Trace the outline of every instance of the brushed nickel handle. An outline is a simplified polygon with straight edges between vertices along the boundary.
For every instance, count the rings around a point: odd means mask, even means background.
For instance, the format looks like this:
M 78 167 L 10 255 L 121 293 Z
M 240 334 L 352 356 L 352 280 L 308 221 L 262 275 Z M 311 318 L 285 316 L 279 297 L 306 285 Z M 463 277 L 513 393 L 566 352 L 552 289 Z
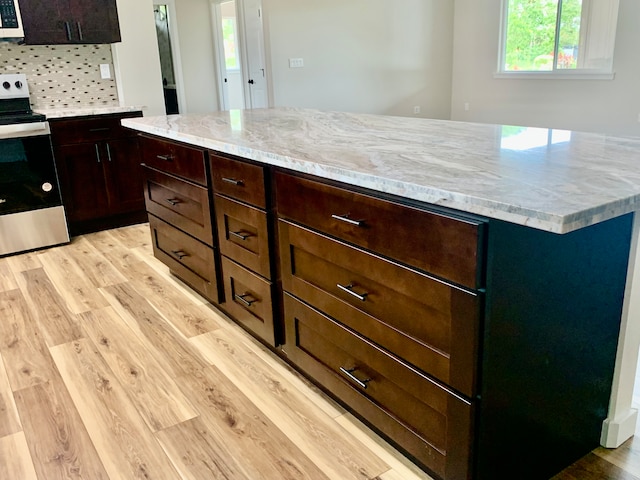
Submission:
M 77 23 L 77 27 L 79 35 L 79 39 L 82 41 L 84 40 L 83 35 L 82 29 L 81 27 L 81 23 L 79 22 L 75 22 Z
M 245 183 L 241 180 L 238 180 L 233 178 L 223 177 L 222 179 L 224 182 L 232 184 L 238 186 L 243 186 L 244 184 Z
M 251 307 L 253 303 L 257 302 L 257 300 L 256 299 L 248 300 L 247 301 L 245 297 L 251 297 L 251 293 L 246 293 L 242 294 L 235 294 L 234 297 L 237 300 L 242 303 L 247 307 Z
M 175 206 L 183 202 L 180 200 L 176 198 L 171 198 L 173 199 L 165 199 L 165 201 L 173 206 Z
M 167 154 L 165 155 L 157 155 L 157 158 L 161 160 L 167 161 L 171 161 L 173 160 L 173 156 L 171 154 Z
M 71 41 L 71 31 L 70 26 L 68 21 L 66 21 L 65 24 L 65 28 L 68 40 Z
M 341 215 L 331 214 L 331 218 L 350 224 L 350 225 L 359 226 L 359 227 L 364 225 L 364 220 L 354 220 L 350 218 L 349 219 L 349 214 Z
M 106 143 L 106 148 L 108 157 L 108 161 L 111 162 L 112 160 L 110 149 L 109 143 Z
M 371 381 L 371 378 L 369 378 L 362 380 L 359 379 L 352 373 L 358 369 L 354 368 L 348 369 L 341 366 L 342 367 L 339 367 L 340 372 L 341 372 L 360 387 L 363 389 L 367 389 L 367 383 Z
M 190 256 L 185 252 L 181 250 L 178 250 L 170 252 L 175 256 L 180 260 L 181 260 L 185 257 L 186 257 Z
M 97 160 L 98 163 L 101 163 L 100 152 L 99 153 L 99 148 L 98 144 L 95 144 L 95 148 Z
M 363 293 L 359 294 L 353 290 L 354 286 L 353 284 L 350 284 L 346 286 L 342 285 L 338 283 L 338 284 L 335 285 L 341 290 L 353 296 L 361 301 L 365 302 L 367 295 L 368 297 L 368 292 Z
M 243 241 L 252 236 L 251 234 L 243 233 L 240 231 L 237 232 L 229 231 L 229 235 L 233 236 L 242 240 Z
M 111 129 L 108 127 L 102 127 L 100 128 L 93 128 L 89 129 L 89 132 L 93 132 L 92 133 L 96 132 L 107 131 Z

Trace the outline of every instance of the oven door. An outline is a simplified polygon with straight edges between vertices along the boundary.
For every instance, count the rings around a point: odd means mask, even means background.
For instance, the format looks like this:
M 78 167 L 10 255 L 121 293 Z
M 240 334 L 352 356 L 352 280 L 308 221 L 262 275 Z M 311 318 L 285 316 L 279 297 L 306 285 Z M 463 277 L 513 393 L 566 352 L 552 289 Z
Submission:
M 48 125 L 45 121 L 25 124 L 0 126 L 0 215 L 4 215 L 59 206 L 62 205 L 61 197 L 55 167 Z

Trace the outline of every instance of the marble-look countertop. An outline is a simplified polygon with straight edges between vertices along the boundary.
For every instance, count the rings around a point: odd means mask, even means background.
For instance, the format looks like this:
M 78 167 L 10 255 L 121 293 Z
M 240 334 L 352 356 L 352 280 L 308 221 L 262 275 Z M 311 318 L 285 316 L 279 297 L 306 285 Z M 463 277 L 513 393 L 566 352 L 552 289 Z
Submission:
M 147 133 L 358 186 L 557 233 L 565 233 L 640 209 L 640 139 L 536 128 L 525 128 L 449 121 L 284 108 L 251 110 L 124 119 L 122 125 Z
M 117 113 L 123 113 L 135 111 L 142 111 L 144 107 L 138 106 L 92 106 L 90 107 L 64 107 L 53 109 L 44 109 L 38 108 L 34 109 L 34 112 L 44 114 L 48 119 L 59 118 L 67 118 L 85 116 L 101 115 Z

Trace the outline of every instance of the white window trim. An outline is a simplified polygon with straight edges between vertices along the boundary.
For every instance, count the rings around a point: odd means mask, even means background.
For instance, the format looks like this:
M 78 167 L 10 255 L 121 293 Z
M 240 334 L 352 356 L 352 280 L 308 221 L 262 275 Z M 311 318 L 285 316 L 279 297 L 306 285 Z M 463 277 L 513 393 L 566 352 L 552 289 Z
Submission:
M 555 69 L 551 71 L 513 71 L 504 69 L 506 52 L 507 12 L 508 0 L 501 0 L 500 27 L 498 62 L 497 69 L 493 76 L 495 79 L 514 79 L 557 80 L 614 80 L 615 74 L 614 70 L 573 69 Z M 585 0 L 586 7 L 590 9 L 590 0 Z

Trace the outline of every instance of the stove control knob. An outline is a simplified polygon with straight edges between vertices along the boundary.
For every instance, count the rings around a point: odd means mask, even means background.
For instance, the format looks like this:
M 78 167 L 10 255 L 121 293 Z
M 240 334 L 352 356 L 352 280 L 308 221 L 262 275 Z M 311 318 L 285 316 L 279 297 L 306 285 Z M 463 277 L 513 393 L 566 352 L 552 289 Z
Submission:
M 23 87 L 23 83 L 20 81 L 16 81 L 14 84 L 17 89 L 21 89 Z
M 46 182 L 42 184 L 42 187 L 41 187 L 44 192 L 50 192 L 53 188 L 52 184 L 48 182 Z
M 11 85 L 8 81 L 6 81 L 2 83 L 3 88 L 7 90 L 10 89 Z

